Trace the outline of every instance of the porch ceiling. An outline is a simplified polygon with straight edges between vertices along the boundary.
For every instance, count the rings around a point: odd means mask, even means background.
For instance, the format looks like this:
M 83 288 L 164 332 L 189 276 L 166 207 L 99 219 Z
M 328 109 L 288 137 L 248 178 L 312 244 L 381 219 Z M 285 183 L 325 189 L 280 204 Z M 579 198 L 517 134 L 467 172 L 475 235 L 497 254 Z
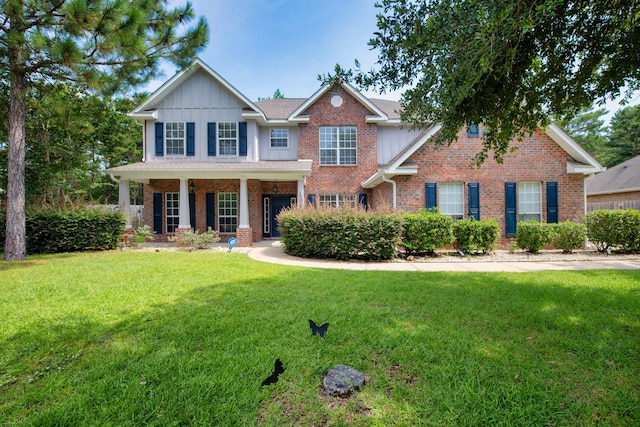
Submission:
M 298 160 L 296 161 L 268 161 L 246 162 L 178 162 L 166 161 L 147 163 L 143 162 L 107 169 L 106 173 L 118 178 L 136 182 L 147 183 L 152 179 L 239 179 L 243 178 L 269 180 L 275 179 L 282 180 L 296 180 L 311 175 L 312 160 Z

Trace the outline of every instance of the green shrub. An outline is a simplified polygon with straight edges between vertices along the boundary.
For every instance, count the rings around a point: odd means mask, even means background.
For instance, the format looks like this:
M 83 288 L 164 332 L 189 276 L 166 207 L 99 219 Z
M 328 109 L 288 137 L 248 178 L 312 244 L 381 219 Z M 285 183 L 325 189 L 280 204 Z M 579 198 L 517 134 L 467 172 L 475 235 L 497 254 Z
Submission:
M 515 240 L 517 247 L 518 247 L 532 253 L 536 253 L 546 245 L 551 242 L 551 235 L 549 226 L 545 223 L 534 221 L 522 221 L 517 224 Z
M 126 223 L 125 216 L 119 213 L 95 209 L 74 209 L 65 211 L 45 210 L 27 213 L 26 222 L 26 237 L 27 253 L 32 254 L 70 252 L 89 250 L 107 250 L 117 248 Z
M 453 231 L 453 218 L 436 212 L 422 210 L 416 213 L 405 213 L 403 216 L 403 229 L 402 244 L 408 254 L 420 254 L 418 253 L 432 254 L 438 249 L 442 249 L 448 244 L 452 243 L 454 239 Z
M 283 245 L 286 253 L 302 257 L 333 258 L 343 260 L 353 259 L 376 260 L 390 259 L 395 257 L 402 230 L 402 220 L 399 214 L 381 211 L 366 211 L 356 208 L 342 207 L 337 209 L 331 208 L 316 208 L 307 206 L 303 209 L 295 207 L 281 211 L 277 219 Z
M 211 244 L 219 243 L 220 239 L 219 234 L 214 230 L 209 227 L 205 233 L 201 233 L 197 231 L 187 230 L 174 236 L 167 238 L 171 242 L 175 242 L 178 247 L 189 247 L 197 249 L 205 249 Z
M 586 226 L 583 224 L 570 221 L 560 222 L 562 223 L 549 224 L 551 237 L 551 243 L 558 249 L 562 249 L 564 253 L 570 253 L 575 249 L 583 247 L 586 241 Z
M 610 248 L 617 249 L 624 252 L 632 252 L 640 250 L 640 211 L 628 209 L 629 210 L 599 210 L 590 212 L 586 214 L 584 222 L 587 228 L 587 237 L 596 247 L 601 252 L 609 250 Z
M 495 219 L 478 221 L 473 218 L 458 220 L 453 223 L 453 234 L 455 239 L 453 244 L 456 249 L 464 253 L 469 254 L 481 251 L 485 253 L 493 251 L 497 245 L 497 241 L 499 236 L 499 225 Z

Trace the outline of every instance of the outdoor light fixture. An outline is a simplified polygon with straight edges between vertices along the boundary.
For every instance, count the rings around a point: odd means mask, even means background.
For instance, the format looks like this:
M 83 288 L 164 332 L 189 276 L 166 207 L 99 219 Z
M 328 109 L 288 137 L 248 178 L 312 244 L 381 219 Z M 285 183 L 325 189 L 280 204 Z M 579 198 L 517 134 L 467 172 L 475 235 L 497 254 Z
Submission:
M 277 181 L 274 181 L 273 189 L 271 190 L 273 190 L 273 194 L 277 194 L 278 192 L 278 190 Z
M 189 184 L 189 191 L 190 193 L 194 193 L 195 191 L 195 185 L 193 181 L 191 180 Z

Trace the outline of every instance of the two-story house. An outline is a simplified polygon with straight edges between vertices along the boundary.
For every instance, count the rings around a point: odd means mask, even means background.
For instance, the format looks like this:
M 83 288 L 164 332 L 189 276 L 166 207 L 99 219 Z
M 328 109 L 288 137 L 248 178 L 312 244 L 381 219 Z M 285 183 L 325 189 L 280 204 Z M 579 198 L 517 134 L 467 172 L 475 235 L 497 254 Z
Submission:
M 595 160 L 557 126 L 551 125 L 521 142 L 512 143 L 519 148 L 505 156 L 503 165 L 488 159 L 480 168 L 471 167 L 471 159 L 481 148 L 481 130 L 477 125 L 461 130 L 457 141 L 448 147 L 434 148 L 431 140 L 441 127 L 436 124 L 416 131 L 400 121 L 398 102 L 366 98 L 349 84 L 323 86 L 309 98 L 251 101 L 201 60 L 197 59 L 189 66 L 172 77 L 130 114 L 143 126 L 143 162 L 113 168 L 107 171 L 120 184 L 120 204 L 125 210 L 129 203 L 129 182 L 144 183 L 144 219 L 161 239 L 185 229 L 205 230 L 210 227 L 218 231 L 224 241 L 235 236 L 240 246 L 248 246 L 261 239 L 279 237 L 276 216 L 283 207 L 310 203 L 320 205 L 359 204 L 374 208 L 382 205 L 406 211 L 436 207 L 444 214 L 457 218 L 497 219 L 501 227 L 501 242 L 514 235 L 517 221 L 531 219 L 550 222 L 582 219 L 585 211 L 584 176 L 603 169 Z

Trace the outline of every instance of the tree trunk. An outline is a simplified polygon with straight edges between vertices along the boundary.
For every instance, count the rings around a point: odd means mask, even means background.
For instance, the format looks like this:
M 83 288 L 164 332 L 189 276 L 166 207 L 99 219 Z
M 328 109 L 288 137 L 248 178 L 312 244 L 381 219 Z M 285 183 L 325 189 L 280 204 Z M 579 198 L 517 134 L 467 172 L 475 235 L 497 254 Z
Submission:
M 21 49 L 15 49 L 9 53 L 10 83 L 10 100 L 8 146 L 8 175 L 7 196 L 6 229 L 4 256 L 4 261 L 21 261 L 26 259 L 26 227 L 25 204 L 25 134 L 26 106 L 25 102 L 26 80 L 23 57 Z

